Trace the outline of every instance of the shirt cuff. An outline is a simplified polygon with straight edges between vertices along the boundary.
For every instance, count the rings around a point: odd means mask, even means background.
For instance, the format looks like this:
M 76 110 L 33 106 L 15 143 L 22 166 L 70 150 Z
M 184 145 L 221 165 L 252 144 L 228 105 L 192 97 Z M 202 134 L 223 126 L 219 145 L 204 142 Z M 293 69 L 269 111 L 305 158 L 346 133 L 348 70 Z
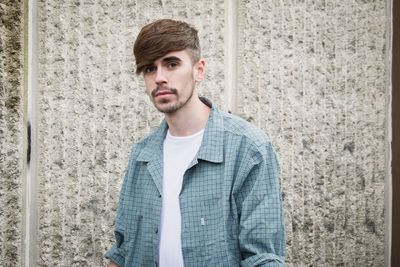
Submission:
M 112 246 L 112 247 L 105 255 L 106 258 L 122 267 L 125 265 L 125 255 L 124 251 L 120 248 L 116 248 L 118 247 L 115 245 Z
M 284 267 L 284 258 L 274 254 L 270 253 L 264 253 L 266 254 L 255 255 L 248 258 L 247 258 L 241 262 L 241 266 L 244 267 L 256 267 L 254 266 L 261 267 Z

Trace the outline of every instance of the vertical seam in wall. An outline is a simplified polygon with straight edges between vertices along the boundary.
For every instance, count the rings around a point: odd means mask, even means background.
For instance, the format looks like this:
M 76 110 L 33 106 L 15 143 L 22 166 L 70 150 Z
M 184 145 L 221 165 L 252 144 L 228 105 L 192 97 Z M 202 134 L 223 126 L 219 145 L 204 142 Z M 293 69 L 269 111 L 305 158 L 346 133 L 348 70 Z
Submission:
M 235 1 L 237 4 L 237 8 L 236 17 L 237 21 L 236 26 L 237 27 L 236 32 L 236 51 L 235 55 L 237 64 L 236 67 L 235 79 L 235 84 L 238 85 L 241 79 L 241 75 L 245 72 L 246 67 L 242 65 L 245 50 L 244 47 L 245 40 L 241 37 L 243 32 L 246 30 L 246 19 L 245 15 L 247 10 L 246 1 L 240 0 Z M 243 112 L 243 104 L 238 102 L 238 96 L 239 95 L 235 94 L 235 103 L 234 101 L 236 113 Z M 241 89 L 237 87 L 235 92 L 239 92 Z M 239 97 L 243 97 L 241 94 Z M 243 115 L 245 114 L 240 114 Z
M 36 109 L 37 84 L 37 41 L 37 0 L 24 0 L 28 2 L 28 41 L 27 46 L 28 60 L 27 71 L 28 75 L 27 82 L 27 87 L 28 103 L 27 107 L 28 127 L 30 139 L 29 146 L 30 155 L 27 156 L 31 159 L 27 162 L 26 183 L 26 189 L 25 193 L 26 203 L 25 218 L 26 216 L 25 235 L 25 267 L 35 266 L 36 246 L 36 211 L 36 191 L 37 151 L 36 141 L 37 117 Z
M 23 24 L 23 43 L 22 47 L 23 57 L 23 125 L 24 129 L 23 134 L 23 164 L 22 166 L 23 170 L 21 174 L 21 179 L 23 191 L 22 200 L 23 201 L 22 208 L 22 229 L 21 233 L 22 233 L 21 239 L 23 240 L 20 248 L 21 252 L 21 257 L 19 260 L 22 266 L 27 266 L 25 260 L 28 253 L 26 248 L 29 241 L 28 236 L 28 231 L 29 217 L 26 211 L 28 210 L 28 187 L 26 181 L 28 178 L 28 174 L 30 151 L 30 131 L 29 127 L 28 106 L 28 72 L 29 52 L 28 54 L 29 32 L 29 0 L 22 0 Z
M 386 132 L 385 137 L 386 141 L 385 158 L 386 165 L 385 194 L 385 249 L 384 247 L 385 254 L 384 256 L 385 266 L 390 267 L 391 265 L 391 253 L 392 219 L 392 171 L 391 167 L 392 163 L 392 110 L 392 62 L 392 36 L 393 32 L 392 13 L 392 7 L 391 0 L 387 0 L 386 17 L 387 15 L 386 24 L 386 48 L 385 52 L 386 72 L 386 116 L 385 128 Z
M 225 48 L 224 50 L 225 78 L 225 100 L 226 98 L 225 106 L 226 110 L 230 112 L 235 113 L 236 109 L 236 102 L 237 80 L 237 30 L 238 32 L 237 17 L 238 1 L 225 0 L 225 40 L 224 44 Z

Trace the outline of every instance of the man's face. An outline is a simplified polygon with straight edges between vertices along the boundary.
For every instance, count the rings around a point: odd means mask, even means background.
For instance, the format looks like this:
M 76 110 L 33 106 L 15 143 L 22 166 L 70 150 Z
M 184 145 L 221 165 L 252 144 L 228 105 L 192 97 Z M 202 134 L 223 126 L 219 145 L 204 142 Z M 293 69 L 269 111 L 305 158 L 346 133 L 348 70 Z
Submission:
M 194 63 L 191 56 L 187 50 L 171 52 L 158 59 L 152 64 L 144 68 L 143 75 L 149 96 L 155 106 L 160 112 L 167 113 L 173 113 L 179 110 L 189 102 L 193 95 L 196 83 L 200 81 L 203 77 L 204 71 L 204 60 Z

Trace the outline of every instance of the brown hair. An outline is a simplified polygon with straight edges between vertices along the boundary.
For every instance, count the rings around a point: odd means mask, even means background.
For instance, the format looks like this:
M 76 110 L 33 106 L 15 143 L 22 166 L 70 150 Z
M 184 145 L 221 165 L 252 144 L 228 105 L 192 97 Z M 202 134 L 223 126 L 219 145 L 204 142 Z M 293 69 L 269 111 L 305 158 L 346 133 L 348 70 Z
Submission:
M 140 74 L 146 66 L 152 64 L 154 61 L 170 52 L 189 49 L 192 55 L 193 62 L 200 60 L 200 50 L 199 39 L 195 28 L 185 22 L 168 19 L 162 19 L 151 23 L 143 27 L 138 35 L 134 45 L 134 53 L 136 61 L 136 73 Z

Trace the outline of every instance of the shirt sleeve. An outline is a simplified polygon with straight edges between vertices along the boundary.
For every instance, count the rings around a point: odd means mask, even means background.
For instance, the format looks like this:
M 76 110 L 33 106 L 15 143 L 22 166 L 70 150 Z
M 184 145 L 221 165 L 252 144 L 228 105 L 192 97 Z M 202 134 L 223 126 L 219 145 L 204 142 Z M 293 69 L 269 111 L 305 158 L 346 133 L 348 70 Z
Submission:
M 248 163 L 251 167 L 239 191 L 237 199 L 240 224 L 239 229 L 239 244 L 242 258 L 241 267 L 270 266 L 284 266 L 285 242 L 284 217 L 283 212 L 279 178 L 279 167 L 277 158 L 275 152 L 270 143 L 259 149 L 259 153 L 254 154 L 248 159 Z
M 115 238 L 115 242 L 109 251 L 106 252 L 105 257 L 115 263 L 122 267 L 125 265 L 125 258 L 126 252 L 124 248 L 125 246 L 124 226 L 123 221 L 123 216 L 124 208 L 123 210 L 124 200 L 124 194 L 127 174 L 125 174 L 125 178 L 121 190 L 119 199 L 119 203 L 116 216 L 115 223 L 115 228 L 114 232 Z
M 111 248 L 106 252 L 105 257 L 111 261 L 117 264 L 121 267 L 125 266 L 125 258 L 127 254 L 125 249 L 126 245 L 125 230 L 126 227 L 124 217 L 125 207 L 124 209 L 125 201 L 125 196 L 126 194 L 128 181 L 131 176 L 133 165 L 133 160 L 135 156 L 136 151 L 134 146 L 131 151 L 129 162 L 127 168 L 125 172 L 123 183 L 120 191 L 118 208 L 116 214 L 114 236 L 115 234 L 115 242 Z
M 123 239 L 123 235 L 120 231 L 119 233 L 116 229 L 115 234 L 116 242 L 111 248 L 105 255 L 106 258 L 122 267 L 125 265 L 125 251 L 122 247 Z

